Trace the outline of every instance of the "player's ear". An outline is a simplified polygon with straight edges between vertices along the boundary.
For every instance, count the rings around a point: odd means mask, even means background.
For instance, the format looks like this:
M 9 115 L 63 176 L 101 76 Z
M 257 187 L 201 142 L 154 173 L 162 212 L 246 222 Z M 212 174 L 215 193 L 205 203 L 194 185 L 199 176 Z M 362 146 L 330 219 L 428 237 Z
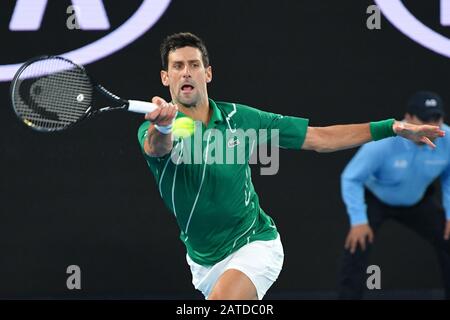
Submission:
M 168 72 L 164 70 L 161 70 L 160 74 L 162 83 L 164 86 L 168 87 L 169 85 Z
M 206 69 L 206 82 L 209 83 L 212 81 L 212 67 L 210 66 L 209 65 Z

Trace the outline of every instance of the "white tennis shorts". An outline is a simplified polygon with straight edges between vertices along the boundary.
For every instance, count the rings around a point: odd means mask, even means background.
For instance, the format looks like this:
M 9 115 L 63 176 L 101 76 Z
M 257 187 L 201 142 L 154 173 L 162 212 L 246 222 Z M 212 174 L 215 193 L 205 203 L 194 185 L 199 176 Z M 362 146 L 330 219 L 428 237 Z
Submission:
M 192 282 L 195 288 L 201 291 L 205 297 L 207 299 L 220 276 L 228 269 L 236 269 L 244 273 L 252 282 L 255 286 L 257 291 L 258 299 L 261 300 L 271 286 L 277 279 L 281 271 L 284 259 L 284 253 L 279 234 L 275 240 L 263 241 L 254 241 L 244 246 L 223 260 L 212 266 L 203 266 L 196 263 L 186 254 L 186 258 L 191 270 L 192 276 Z

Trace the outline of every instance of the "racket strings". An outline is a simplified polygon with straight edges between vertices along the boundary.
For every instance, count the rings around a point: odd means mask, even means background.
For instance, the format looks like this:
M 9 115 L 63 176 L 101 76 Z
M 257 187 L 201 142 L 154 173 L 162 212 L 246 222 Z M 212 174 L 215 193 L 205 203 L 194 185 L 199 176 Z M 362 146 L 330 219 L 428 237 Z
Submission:
M 54 58 L 36 61 L 24 69 L 17 82 L 13 93 L 16 112 L 28 125 L 36 127 L 46 131 L 60 130 L 76 122 L 85 115 L 87 111 L 92 104 L 92 98 L 93 92 L 92 85 L 84 70 L 73 64 L 62 59 Z

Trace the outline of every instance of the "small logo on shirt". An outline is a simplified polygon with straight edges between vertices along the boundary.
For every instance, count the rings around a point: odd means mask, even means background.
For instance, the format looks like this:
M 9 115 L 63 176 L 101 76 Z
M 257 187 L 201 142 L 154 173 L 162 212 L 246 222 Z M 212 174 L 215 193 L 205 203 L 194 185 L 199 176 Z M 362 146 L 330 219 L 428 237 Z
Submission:
M 405 160 L 395 160 L 394 165 L 395 168 L 406 168 L 408 166 L 408 162 Z
M 236 137 L 229 139 L 227 144 L 228 148 L 232 148 L 240 144 L 240 142 L 238 138 Z

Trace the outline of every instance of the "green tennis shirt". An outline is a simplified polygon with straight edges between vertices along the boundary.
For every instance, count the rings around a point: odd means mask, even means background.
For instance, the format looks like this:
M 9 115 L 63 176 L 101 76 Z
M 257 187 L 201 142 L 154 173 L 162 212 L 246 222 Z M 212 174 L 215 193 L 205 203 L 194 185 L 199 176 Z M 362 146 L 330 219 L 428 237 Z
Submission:
M 209 105 L 212 110 L 212 115 L 207 127 L 200 122 L 196 122 L 196 134 L 187 138 L 174 140 L 172 152 L 160 158 L 148 156 L 144 151 L 144 144 L 150 123 L 145 121 L 138 130 L 138 139 L 145 159 L 155 178 L 161 196 L 165 204 L 174 215 L 180 229 L 180 239 L 185 245 L 191 259 L 200 265 L 212 265 L 220 261 L 246 244 L 256 240 L 274 240 L 277 236 L 277 229 L 272 219 L 261 209 L 258 196 L 252 183 L 249 160 L 256 143 L 260 144 L 277 141 L 280 148 L 300 149 L 305 139 L 308 125 L 307 119 L 281 115 L 262 111 L 245 105 L 209 100 Z M 243 132 L 256 132 L 256 136 L 238 135 Z M 179 111 L 177 118 L 187 116 Z

